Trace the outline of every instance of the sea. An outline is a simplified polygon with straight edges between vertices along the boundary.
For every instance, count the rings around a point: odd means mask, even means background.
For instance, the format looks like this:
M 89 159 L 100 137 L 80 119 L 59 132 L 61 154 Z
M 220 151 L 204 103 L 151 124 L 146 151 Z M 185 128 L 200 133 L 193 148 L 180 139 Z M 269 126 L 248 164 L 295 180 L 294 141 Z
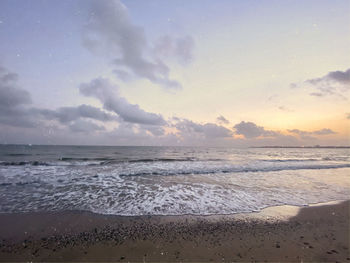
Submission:
M 315 203 L 350 199 L 350 149 L 346 148 L 247 148 L 243 149 L 206 147 L 118 147 L 96 146 L 43 146 L 21 145 L 0 145 L 0 213 L 12 213 L 46 211 L 64 211 L 71 210 L 88 211 L 101 214 L 109 214 L 127 216 L 152 215 L 200 215 L 229 214 L 258 211 L 269 206 L 288 205 L 304 206 Z

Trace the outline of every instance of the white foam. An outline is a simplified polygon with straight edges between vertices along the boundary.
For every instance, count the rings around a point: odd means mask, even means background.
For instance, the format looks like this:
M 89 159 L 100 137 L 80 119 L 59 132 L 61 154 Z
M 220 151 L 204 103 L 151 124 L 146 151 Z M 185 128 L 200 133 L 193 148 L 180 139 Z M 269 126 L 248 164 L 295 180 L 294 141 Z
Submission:
M 119 168 L 110 166 L 100 167 L 92 166 L 88 168 L 81 166 L 34 167 L 26 169 L 22 167 L 12 167 L 0 168 L 0 178 L 2 185 L 0 189 L 0 212 L 9 212 L 49 210 L 85 210 L 105 214 L 130 215 L 147 215 L 152 214 L 168 215 L 191 214 L 225 214 L 256 211 L 268 206 L 285 204 L 298 205 L 342 199 L 348 199 L 350 191 L 350 168 L 315 170 L 286 170 L 282 171 L 190 174 L 161 176 L 157 175 L 131 176 L 120 176 L 120 172 L 127 169 L 131 171 L 146 169 L 141 166 L 132 167 L 125 165 Z

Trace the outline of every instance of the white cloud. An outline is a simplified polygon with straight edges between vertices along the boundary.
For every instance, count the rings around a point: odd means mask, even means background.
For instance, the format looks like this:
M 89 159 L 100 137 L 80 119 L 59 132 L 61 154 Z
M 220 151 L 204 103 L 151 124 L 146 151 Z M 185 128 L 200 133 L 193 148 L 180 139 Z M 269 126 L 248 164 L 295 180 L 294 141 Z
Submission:
M 97 98 L 99 100 L 103 103 L 103 106 L 106 110 L 114 112 L 120 116 L 124 121 L 133 123 L 155 125 L 163 125 L 166 123 L 162 116 L 158 114 L 147 112 L 142 109 L 136 104 L 131 104 L 124 98 L 119 95 L 118 90 L 118 86 L 114 85 L 107 79 L 101 78 L 92 80 L 90 83 L 85 83 L 80 85 L 80 91 L 83 95 Z
M 91 0 L 91 16 L 85 28 L 83 38 L 83 42 L 86 47 L 93 52 L 97 51 L 107 53 L 113 57 L 114 65 L 116 68 L 115 74 L 123 80 L 130 79 L 131 75 L 140 78 L 147 79 L 152 82 L 159 84 L 166 88 L 174 89 L 181 88 L 180 83 L 174 80 L 169 77 L 170 71 L 169 67 L 160 59 L 152 56 L 151 48 L 146 38 L 143 28 L 133 24 L 131 20 L 126 7 L 118 0 Z M 187 55 L 186 46 L 188 42 L 184 42 L 182 49 L 180 44 L 179 51 L 183 49 L 183 56 Z

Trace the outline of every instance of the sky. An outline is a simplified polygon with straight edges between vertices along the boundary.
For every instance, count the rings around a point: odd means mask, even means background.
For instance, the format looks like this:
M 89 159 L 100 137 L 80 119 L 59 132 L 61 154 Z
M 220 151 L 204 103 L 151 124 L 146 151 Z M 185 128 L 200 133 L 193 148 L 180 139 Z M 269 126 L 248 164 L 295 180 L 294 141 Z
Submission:
M 308 146 L 321 145 L 350 146 L 350 0 L 273 1 L 195 0 L 188 1 L 140 0 L 0 0 L 0 144 L 141 145 L 227 146 L 237 147 L 278 145 L 287 146 Z

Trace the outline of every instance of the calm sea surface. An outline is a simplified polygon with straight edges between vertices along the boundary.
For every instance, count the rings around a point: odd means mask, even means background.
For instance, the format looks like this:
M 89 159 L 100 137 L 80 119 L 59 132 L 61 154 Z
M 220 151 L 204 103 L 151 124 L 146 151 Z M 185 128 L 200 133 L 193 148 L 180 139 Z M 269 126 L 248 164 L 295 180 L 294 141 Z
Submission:
M 104 214 L 127 215 L 136 215 L 225 214 L 256 211 L 268 206 L 286 204 L 299 205 L 336 200 L 350 199 L 350 149 L 319 149 L 315 148 L 275 149 L 249 149 L 190 147 L 105 147 L 73 146 L 50 146 L 0 145 L 0 212 L 56 211 L 63 210 L 85 210 Z

